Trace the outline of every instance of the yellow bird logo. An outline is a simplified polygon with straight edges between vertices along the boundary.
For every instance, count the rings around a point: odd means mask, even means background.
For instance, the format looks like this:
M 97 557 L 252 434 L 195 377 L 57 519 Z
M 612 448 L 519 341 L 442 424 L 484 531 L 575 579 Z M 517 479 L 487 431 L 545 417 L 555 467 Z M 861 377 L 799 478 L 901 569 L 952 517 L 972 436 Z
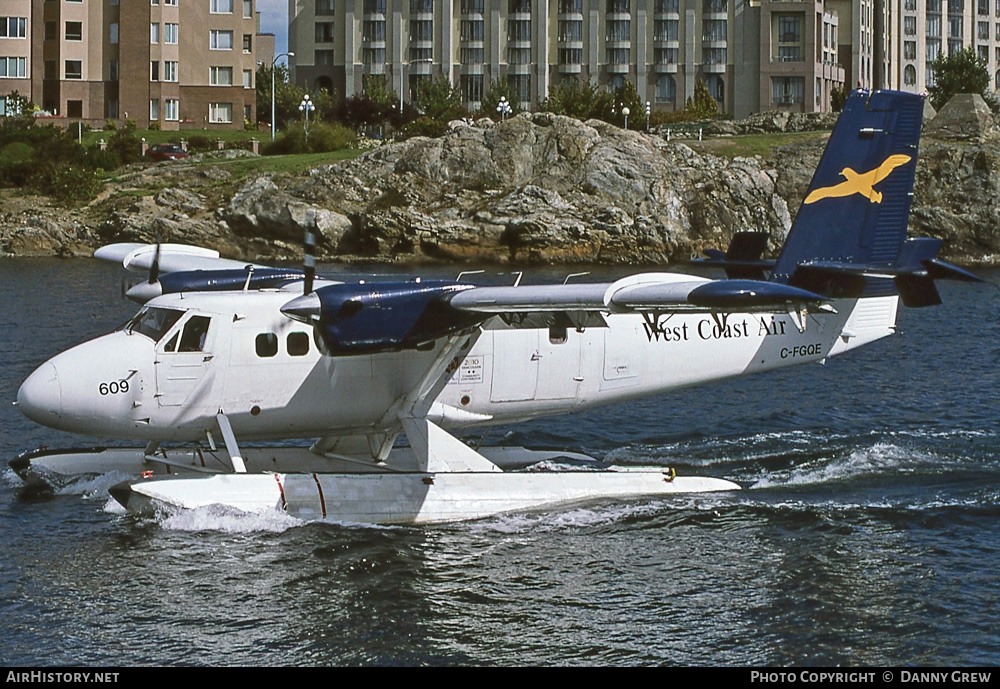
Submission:
M 844 168 L 841 172 L 846 181 L 832 186 L 816 189 L 807 196 L 804 203 L 809 204 L 825 198 L 837 198 L 859 194 L 868 198 L 870 202 L 881 203 L 883 193 L 873 190 L 873 186 L 885 179 L 894 169 L 909 162 L 912 157 L 900 154 L 890 156 L 878 167 L 868 172 L 859 173 L 848 167 Z

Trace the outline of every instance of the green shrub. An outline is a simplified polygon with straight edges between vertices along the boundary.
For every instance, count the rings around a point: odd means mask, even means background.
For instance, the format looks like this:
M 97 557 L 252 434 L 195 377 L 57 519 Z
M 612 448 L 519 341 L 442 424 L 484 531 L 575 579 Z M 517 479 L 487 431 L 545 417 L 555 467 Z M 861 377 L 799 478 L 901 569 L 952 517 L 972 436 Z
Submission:
M 311 153 L 329 152 L 353 147 L 357 145 L 357 137 L 353 130 L 339 124 L 329 124 L 322 122 L 310 123 L 308 141 L 301 125 L 296 124 L 290 127 L 273 142 L 266 144 L 263 150 L 264 155 L 281 155 Z
M 48 164 L 41 167 L 31 178 L 31 186 L 41 193 L 49 195 L 65 203 L 79 203 L 87 201 L 93 198 L 101 188 L 101 184 L 96 175 L 92 170 L 70 165 L 70 166 Z
M 193 135 L 188 138 L 188 146 L 187 150 L 191 153 L 202 152 L 206 152 L 217 149 L 217 144 L 207 136 L 203 135 Z

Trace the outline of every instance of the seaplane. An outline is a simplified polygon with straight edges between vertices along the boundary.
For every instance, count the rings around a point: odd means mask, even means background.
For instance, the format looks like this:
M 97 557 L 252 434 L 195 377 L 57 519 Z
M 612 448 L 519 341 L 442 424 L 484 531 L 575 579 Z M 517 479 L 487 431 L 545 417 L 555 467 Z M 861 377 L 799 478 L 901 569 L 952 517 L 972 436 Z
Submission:
M 855 91 L 846 101 L 801 208 L 776 259 L 762 259 L 769 237 L 757 232 L 738 232 L 726 252 L 709 251 L 704 263 L 726 272 L 720 279 L 666 272 L 644 272 L 610 282 L 571 282 L 553 285 L 478 285 L 463 279 L 343 282 L 317 278 L 309 252 L 302 270 L 279 269 L 222 258 L 216 252 L 178 244 L 112 244 L 94 255 L 148 276 L 128 291 L 143 306 L 118 330 L 70 349 L 41 364 L 20 386 L 16 405 L 31 421 L 69 433 L 128 439 L 142 448 L 28 451 L 9 463 L 27 481 L 124 470 L 132 477 L 110 489 L 112 497 L 133 513 L 217 507 L 251 513 L 282 512 L 304 520 L 375 524 L 414 524 L 465 520 L 599 499 L 629 499 L 740 489 L 736 483 L 716 477 L 682 476 L 663 466 L 613 466 L 578 453 L 468 444 L 455 433 L 623 402 L 698 384 L 826 360 L 893 334 L 898 306 L 921 307 L 940 303 L 935 279 L 979 280 L 973 274 L 936 258 L 941 240 L 906 238 L 923 110 L 922 96 L 892 91 Z M 309 447 L 252 444 L 309 438 Z

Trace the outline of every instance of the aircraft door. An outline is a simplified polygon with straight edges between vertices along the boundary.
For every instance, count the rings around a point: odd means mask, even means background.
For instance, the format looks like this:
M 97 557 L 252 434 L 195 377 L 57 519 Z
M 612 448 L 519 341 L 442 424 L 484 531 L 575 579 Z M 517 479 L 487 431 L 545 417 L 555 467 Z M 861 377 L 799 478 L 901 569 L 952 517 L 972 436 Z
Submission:
M 537 330 L 497 330 L 492 332 L 494 340 L 491 402 L 521 401 L 534 399 L 538 380 L 538 347 Z
M 181 406 L 197 391 L 203 391 L 209 388 L 214 378 L 214 369 L 211 365 L 216 335 L 210 316 L 195 314 L 183 321 L 157 346 L 156 367 L 157 399 L 160 406 Z
M 575 399 L 581 380 L 581 333 L 570 327 L 552 327 L 546 330 L 539 330 L 537 351 L 538 363 L 538 378 L 535 399 L 543 400 L 550 399 Z

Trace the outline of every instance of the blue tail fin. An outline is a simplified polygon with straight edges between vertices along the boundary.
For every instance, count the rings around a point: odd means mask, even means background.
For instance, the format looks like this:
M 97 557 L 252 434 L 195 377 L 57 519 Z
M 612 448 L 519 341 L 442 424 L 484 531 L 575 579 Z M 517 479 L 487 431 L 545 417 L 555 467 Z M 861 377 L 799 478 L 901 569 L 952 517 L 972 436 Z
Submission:
M 923 97 L 915 94 L 887 91 L 855 91 L 848 98 L 774 268 L 772 280 L 824 293 L 892 290 L 892 282 L 866 280 L 858 273 L 897 268 L 906 236 L 922 121 Z

